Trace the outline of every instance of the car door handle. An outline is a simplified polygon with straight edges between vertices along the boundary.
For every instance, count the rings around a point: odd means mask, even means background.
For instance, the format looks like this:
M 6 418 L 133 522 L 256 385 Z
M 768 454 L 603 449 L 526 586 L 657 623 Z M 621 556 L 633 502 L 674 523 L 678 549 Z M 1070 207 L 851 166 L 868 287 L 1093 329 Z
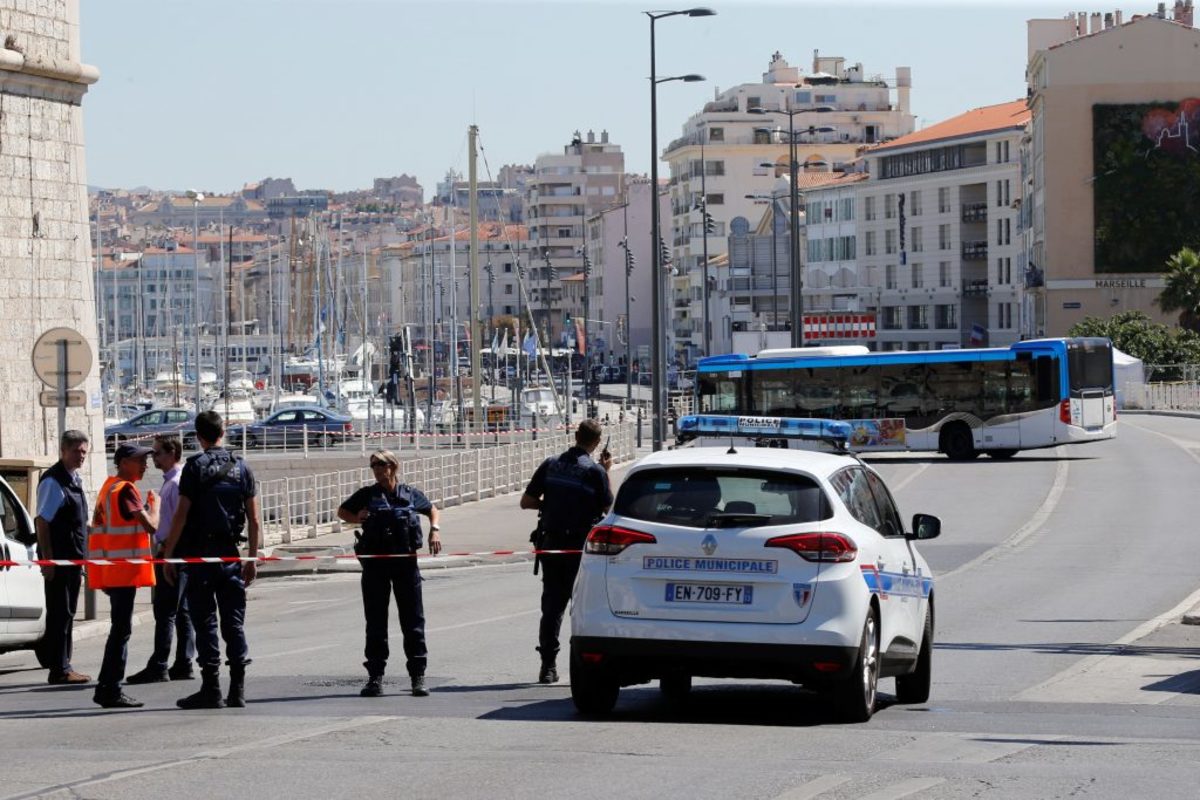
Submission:
M 884 571 L 886 563 L 882 557 L 878 557 L 875 563 L 877 570 Z

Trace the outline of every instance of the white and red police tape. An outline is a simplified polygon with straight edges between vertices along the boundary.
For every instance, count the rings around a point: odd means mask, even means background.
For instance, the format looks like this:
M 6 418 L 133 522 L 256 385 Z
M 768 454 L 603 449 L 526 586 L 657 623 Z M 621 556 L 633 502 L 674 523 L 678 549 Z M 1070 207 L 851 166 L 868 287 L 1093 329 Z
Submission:
M 160 564 L 210 564 L 250 562 L 262 563 L 337 560 L 412 558 L 423 559 L 453 557 L 490 557 L 524 555 L 536 556 L 543 555 L 580 555 L 582 550 L 561 550 L 543 549 L 539 550 L 505 550 L 470 552 L 443 552 L 435 556 L 429 553 L 370 555 L 342 554 L 313 555 L 204 557 L 81 559 L 0 559 L 0 568 L 27 566 L 111 566 L 124 564 L 137 565 Z

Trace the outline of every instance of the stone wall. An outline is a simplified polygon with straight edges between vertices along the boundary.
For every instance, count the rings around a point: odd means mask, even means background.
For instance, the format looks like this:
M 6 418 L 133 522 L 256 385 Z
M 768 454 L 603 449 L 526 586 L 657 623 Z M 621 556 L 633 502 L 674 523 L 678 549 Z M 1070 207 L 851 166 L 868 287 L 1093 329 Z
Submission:
M 67 426 L 87 430 L 99 448 L 84 475 L 89 489 L 95 492 L 104 476 L 102 437 L 103 419 L 88 219 L 81 102 L 88 86 L 99 78 L 95 68 L 79 63 L 78 0 L 0 0 L 0 183 L 0 458 L 57 456 L 57 410 L 40 408 L 37 395 L 44 387 L 31 369 L 31 348 L 40 334 L 59 325 L 78 330 L 90 342 L 94 365 L 83 387 L 90 401 L 86 408 L 68 410 Z

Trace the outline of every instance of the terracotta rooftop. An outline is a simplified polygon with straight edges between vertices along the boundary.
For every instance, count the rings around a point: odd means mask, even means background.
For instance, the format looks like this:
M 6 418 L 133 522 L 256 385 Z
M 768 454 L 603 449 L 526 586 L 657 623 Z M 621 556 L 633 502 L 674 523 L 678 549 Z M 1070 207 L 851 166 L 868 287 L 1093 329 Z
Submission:
M 996 131 L 1022 127 L 1030 121 L 1031 115 L 1024 99 L 1005 103 L 977 108 L 868 150 L 871 155 L 896 149 L 975 136 Z

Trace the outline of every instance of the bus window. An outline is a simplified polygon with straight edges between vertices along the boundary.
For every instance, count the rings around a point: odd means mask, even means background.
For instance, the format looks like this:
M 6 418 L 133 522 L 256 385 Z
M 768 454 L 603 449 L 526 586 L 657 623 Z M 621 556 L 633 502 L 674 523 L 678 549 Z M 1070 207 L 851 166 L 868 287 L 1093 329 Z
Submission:
M 978 363 L 978 368 L 983 380 L 979 417 L 985 419 L 1006 413 L 1008 405 L 1008 362 L 986 361 Z
M 795 394 L 795 410 L 796 416 L 836 418 L 840 398 L 839 369 L 805 368 L 796 371 Z
M 1113 385 L 1113 366 L 1111 346 L 1106 339 L 1082 339 L 1068 341 L 1068 371 L 1071 392 L 1077 392 L 1087 389 L 1111 389 Z
M 793 382 L 798 378 L 793 370 L 763 370 L 753 373 L 753 413 L 768 416 L 781 416 L 788 417 L 796 415 L 796 399 Z
M 699 413 L 714 414 L 736 414 L 740 412 L 738 400 L 741 383 L 741 379 L 736 379 L 719 374 L 700 374 L 698 382 L 699 404 Z
M 841 403 L 838 418 L 845 419 L 872 419 L 878 417 L 876 407 L 879 394 L 879 369 L 875 366 L 859 366 L 842 369 Z
M 938 399 L 936 413 L 938 417 L 954 412 L 962 412 L 977 415 L 981 401 L 982 387 L 982 372 L 975 370 L 976 362 L 928 363 L 928 385 L 931 396 Z
M 1058 359 L 1047 356 L 1040 356 L 1035 359 L 1036 387 L 1036 398 L 1039 403 L 1058 403 L 1061 397 L 1059 390 L 1057 377 L 1058 369 Z

